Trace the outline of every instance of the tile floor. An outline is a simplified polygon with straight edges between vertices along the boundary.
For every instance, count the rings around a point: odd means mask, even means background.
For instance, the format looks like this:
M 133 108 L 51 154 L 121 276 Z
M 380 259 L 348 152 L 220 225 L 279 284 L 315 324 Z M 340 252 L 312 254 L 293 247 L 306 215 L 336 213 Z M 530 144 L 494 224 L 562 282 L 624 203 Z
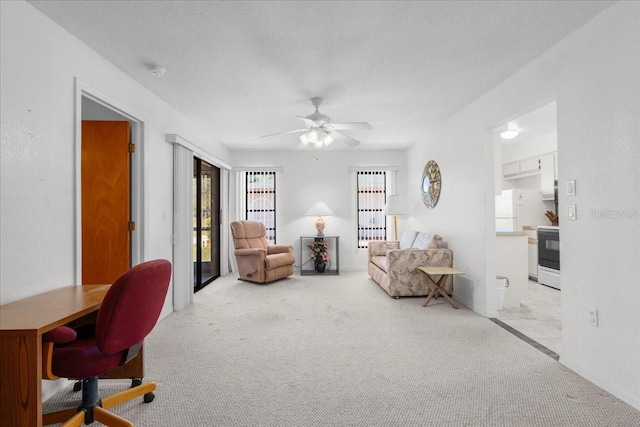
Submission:
M 540 284 L 529 279 L 529 292 L 526 300 L 522 301 L 520 307 L 506 308 L 498 312 L 498 320 L 512 328 L 516 331 L 559 355 L 561 351 L 561 324 L 560 291 Z

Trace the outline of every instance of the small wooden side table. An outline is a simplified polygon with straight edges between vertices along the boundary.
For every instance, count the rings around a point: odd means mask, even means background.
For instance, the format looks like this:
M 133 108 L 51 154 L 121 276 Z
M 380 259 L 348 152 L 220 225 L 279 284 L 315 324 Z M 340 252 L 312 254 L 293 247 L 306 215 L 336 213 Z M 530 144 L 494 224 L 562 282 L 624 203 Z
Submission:
M 449 297 L 441 285 L 447 276 L 452 275 L 464 274 L 464 272 L 450 267 L 419 267 L 418 269 L 424 273 L 433 286 L 426 300 L 423 304 L 423 307 L 426 307 L 432 298 L 438 294 L 442 295 L 456 310 L 460 307 Z M 432 277 L 436 275 L 441 275 L 437 282 Z

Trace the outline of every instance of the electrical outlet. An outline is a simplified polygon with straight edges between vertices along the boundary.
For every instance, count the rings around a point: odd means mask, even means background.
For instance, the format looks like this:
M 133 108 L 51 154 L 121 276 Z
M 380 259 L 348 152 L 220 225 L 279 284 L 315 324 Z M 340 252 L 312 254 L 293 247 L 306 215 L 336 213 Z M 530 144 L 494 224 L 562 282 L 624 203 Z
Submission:
M 590 326 L 598 327 L 598 309 L 594 307 L 587 307 L 587 324 L 592 325 Z

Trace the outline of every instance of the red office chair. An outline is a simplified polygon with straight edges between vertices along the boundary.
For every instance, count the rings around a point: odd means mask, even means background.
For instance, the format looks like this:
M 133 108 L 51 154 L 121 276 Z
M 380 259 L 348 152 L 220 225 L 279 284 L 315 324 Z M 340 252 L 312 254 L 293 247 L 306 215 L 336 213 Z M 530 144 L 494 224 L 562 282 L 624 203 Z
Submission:
M 77 336 L 73 329 L 63 326 L 44 335 L 43 340 L 54 341 L 51 358 L 50 372 L 55 376 L 82 380 L 82 406 L 43 415 L 43 425 L 65 422 L 64 426 L 78 426 L 96 421 L 112 426 L 134 426 L 131 422 L 105 410 L 144 394 L 144 402 L 153 401 L 154 382 L 148 382 L 102 399 L 98 395 L 98 377 L 127 362 L 137 355 L 144 339 L 151 331 L 157 322 L 166 297 L 171 274 L 171 263 L 166 260 L 154 260 L 139 264 L 120 276 L 109 289 L 98 311 L 94 333 L 87 337 Z

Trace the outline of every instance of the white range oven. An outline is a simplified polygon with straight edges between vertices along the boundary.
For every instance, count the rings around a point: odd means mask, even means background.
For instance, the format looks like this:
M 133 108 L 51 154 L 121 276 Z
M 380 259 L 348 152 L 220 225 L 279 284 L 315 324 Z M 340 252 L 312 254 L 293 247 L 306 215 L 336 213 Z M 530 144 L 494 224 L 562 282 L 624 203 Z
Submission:
M 538 242 L 538 283 L 546 285 L 557 289 L 561 289 L 560 280 L 560 258 L 559 235 L 559 226 L 538 226 L 537 230 Z

